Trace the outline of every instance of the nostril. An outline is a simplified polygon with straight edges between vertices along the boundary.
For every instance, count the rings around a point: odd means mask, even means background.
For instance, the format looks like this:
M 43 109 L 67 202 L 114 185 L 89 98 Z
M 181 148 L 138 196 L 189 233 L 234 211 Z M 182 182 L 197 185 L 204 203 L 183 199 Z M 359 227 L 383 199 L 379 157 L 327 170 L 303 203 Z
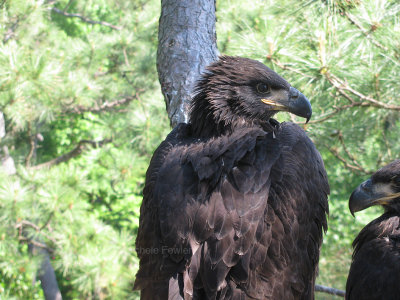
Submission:
M 298 90 L 292 87 L 291 86 L 289 91 L 290 95 L 290 98 L 295 99 L 297 99 L 298 98 L 300 94 Z
M 366 181 L 361 184 L 361 187 L 366 190 L 369 190 L 371 188 L 372 184 L 372 183 L 370 179 Z

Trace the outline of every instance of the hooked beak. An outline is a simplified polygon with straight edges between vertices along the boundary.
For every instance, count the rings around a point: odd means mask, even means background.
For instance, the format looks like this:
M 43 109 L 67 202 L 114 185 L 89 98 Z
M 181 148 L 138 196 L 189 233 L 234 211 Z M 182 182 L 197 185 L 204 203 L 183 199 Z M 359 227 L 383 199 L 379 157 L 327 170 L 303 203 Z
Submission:
M 349 202 L 349 209 L 354 218 L 354 213 L 365 209 L 373 205 L 373 200 L 378 197 L 376 197 L 372 191 L 372 183 L 370 178 L 359 185 L 353 192 L 350 197 Z
M 308 99 L 300 92 L 296 89 L 292 87 L 291 86 L 289 93 L 289 112 L 290 112 L 298 116 L 306 118 L 306 122 L 307 124 L 312 115 L 312 108 L 310 103 Z
M 370 178 L 359 185 L 353 192 L 350 197 L 349 202 L 349 208 L 352 215 L 354 216 L 354 213 L 375 205 L 388 205 L 394 199 L 400 196 L 400 193 L 388 192 L 389 186 L 385 189 L 383 185 L 379 186 L 374 186 Z
M 306 118 L 306 122 L 307 124 L 312 115 L 312 110 L 311 105 L 308 99 L 300 92 L 296 88 L 290 87 L 288 98 L 284 101 L 280 100 L 279 102 L 275 100 L 269 99 L 261 99 L 262 102 L 271 106 L 273 110 L 280 111 L 287 111 L 296 115 L 302 117 Z

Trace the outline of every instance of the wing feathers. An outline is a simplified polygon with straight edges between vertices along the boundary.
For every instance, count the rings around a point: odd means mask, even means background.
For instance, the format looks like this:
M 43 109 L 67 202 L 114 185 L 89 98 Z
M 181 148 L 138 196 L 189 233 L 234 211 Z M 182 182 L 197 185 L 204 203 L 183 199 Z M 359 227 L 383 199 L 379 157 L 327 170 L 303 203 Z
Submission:
M 183 288 L 179 291 L 185 299 L 246 299 L 250 297 L 256 299 L 290 299 L 288 292 L 311 289 L 302 282 L 311 282 L 315 275 L 315 269 L 322 237 L 321 225 L 326 229 L 327 196 L 329 190 L 322 161 L 311 142 L 297 125 L 283 123 L 275 129 L 275 133 L 265 131 L 258 127 L 240 129 L 231 134 L 208 140 L 195 140 L 188 137 L 191 128 L 184 126 L 173 132 L 156 152 L 146 180 L 143 210 L 147 210 L 141 217 L 141 226 L 136 245 L 163 247 L 169 251 L 153 255 L 142 255 L 138 280 L 155 273 L 168 282 L 174 266 L 182 276 Z M 301 275 L 306 270 L 310 275 Z M 310 220 L 314 220 L 313 225 L 309 226 Z

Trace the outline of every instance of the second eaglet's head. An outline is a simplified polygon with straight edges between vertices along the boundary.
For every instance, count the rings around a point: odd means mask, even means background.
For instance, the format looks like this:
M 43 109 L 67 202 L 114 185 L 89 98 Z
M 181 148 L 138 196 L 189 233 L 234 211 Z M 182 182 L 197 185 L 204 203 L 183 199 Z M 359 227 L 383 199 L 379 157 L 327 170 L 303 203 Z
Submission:
M 360 184 L 353 192 L 349 200 L 349 209 L 354 217 L 354 213 L 375 205 L 380 205 L 384 207 L 386 211 L 393 211 L 400 214 L 400 160 L 395 160 L 377 171 L 367 180 Z
M 222 56 L 219 60 L 208 67 L 207 72 L 198 83 L 196 89 L 196 95 L 193 100 L 190 121 L 199 134 L 204 128 L 210 128 L 211 123 L 216 125 L 215 132 L 240 121 L 250 123 L 259 121 L 263 122 L 268 121 L 277 111 L 286 111 L 307 119 L 307 123 L 311 117 L 312 111 L 310 103 L 306 97 L 275 72 L 259 62 L 251 59 L 238 57 Z

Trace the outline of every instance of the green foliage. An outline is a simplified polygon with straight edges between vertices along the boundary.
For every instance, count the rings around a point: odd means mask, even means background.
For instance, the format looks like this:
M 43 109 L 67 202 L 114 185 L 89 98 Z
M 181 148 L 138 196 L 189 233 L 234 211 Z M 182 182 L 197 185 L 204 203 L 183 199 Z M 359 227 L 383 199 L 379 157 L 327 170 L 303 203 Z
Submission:
M 63 16 L 51 10 L 53 4 L 35 1 L 8 1 L 1 5 L 1 23 L 7 25 L 0 28 L 0 68 L 0 110 L 5 114 L 7 135 L 0 142 L 7 148 L 17 167 L 17 175 L 7 175 L 1 170 L 0 195 L 0 299 L 42 299 L 43 295 L 38 281 L 32 286 L 40 259 L 28 251 L 27 242 L 32 240 L 44 244 L 52 251 L 51 258 L 64 299 L 136 299 L 138 294 L 131 291 L 137 267 L 137 260 L 134 249 L 144 177 L 153 150 L 168 132 L 168 120 L 156 76 L 155 61 L 159 4 L 154 1 L 125 1 L 121 3 L 101 1 L 57 1 L 55 8 L 82 15 L 88 19 L 116 25 L 121 30 L 115 30 L 107 26 L 90 24 L 77 18 Z M 74 150 L 82 140 L 97 141 L 112 140 L 96 148 L 84 143 L 76 158 L 50 168 L 32 168 Z M 131 97 L 126 105 L 117 105 L 109 110 L 101 110 L 102 106 Z M 90 112 L 91 107 L 100 109 Z
M 0 141 L 2 149 L 7 148 L 17 167 L 17 175 L 7 175 L 0 170 L 0 299 L 43 299 L 39 281 L 32 285 L 41 258 L 30 255 L 26 242 L 35 240 L 52 249 L 51 258 L 64 299 L 137 299 L 138 294 L 131 291 L 137 266 L 134 246 L 145 174 L 152 153 L 170 129 L 156 73 L 157 31 L 160 1 L 62 0 L 54 2 L 28 0 L 0 1 L 0 110 L 5 114 L 7 135 Z M 353 188 L 379 166 L 395 158 L 400 151 L 397 139 L 400 130 L 399 111 L 388 107 L 398 105 L 400 46 L 398 17 L 400 6 L 397 1 L 381 0 L 356 1 L 328 0 L 294 1 L 250 1 L 229 0 L 217 2 L 217 23 L 218 45 L 221 53 L 251 57 L 261 60 L 279 73 L 311 99 L 314 112 L 312 121 L 305 127 L 321 152 L 326 165 L 331 186 L 329 228 L 322 248 L 318 283 L 343 289 L 351 258 L 351 243 L 358 231 L 380 211 L 370 209 L 353 219 L 347 208 L 347 200 Z M 77 156 L 49 168 L 34 168 L 72 151 L 84 140 L 105 142 L 97 147 L 84 142 Z M 90 24 L 80 18 L 61 15 L 53 9 L 78 14 L 87 20 L 102 21 L 104 25 Z M 130 97 L 134 100 L 107 110 L 103 106 Z M 290 115 L 277 115 L 280 121 L 289 120 Z M 318 299 L 335 299 L 318 293 Z M 370 99 L 377 100 L 379 104 L 371 105 Z M 106 24 L 116 25 L 115 30 Z

